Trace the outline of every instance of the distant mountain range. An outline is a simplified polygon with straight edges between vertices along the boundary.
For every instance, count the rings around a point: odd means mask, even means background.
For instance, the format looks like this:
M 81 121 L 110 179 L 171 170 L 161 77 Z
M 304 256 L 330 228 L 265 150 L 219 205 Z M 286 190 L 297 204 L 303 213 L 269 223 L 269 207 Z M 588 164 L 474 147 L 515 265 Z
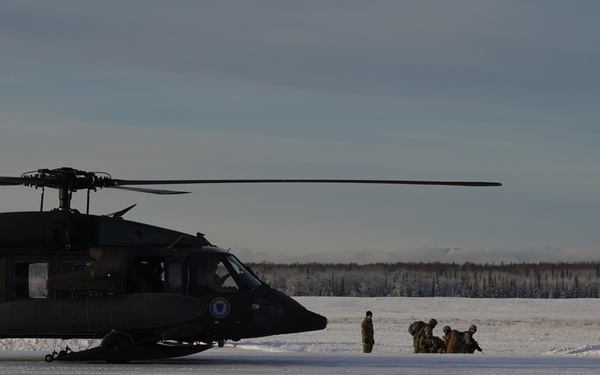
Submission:
M 463 263 L 467 262 L 483 264 L 518 263 L 533 263 L 548 262 L 552 263 L 596 261 L 600 260 L 600 248 L 557 248 L 505 249 L 449 248 L 427 248 L 423 247 L 389 252 L 378 250 L 348 250 L 332 252 L 326 251 L 292 255 L 283 253 L 265 252 L 258 252 L 248 249 L 236 249 L 232 250 L 242 261 L 257 263 L 261 262 L 282 263 L 308 263 L 312 262 L 325 263 L 356 263 L 360 264 L 377 263 L 420 262 Z

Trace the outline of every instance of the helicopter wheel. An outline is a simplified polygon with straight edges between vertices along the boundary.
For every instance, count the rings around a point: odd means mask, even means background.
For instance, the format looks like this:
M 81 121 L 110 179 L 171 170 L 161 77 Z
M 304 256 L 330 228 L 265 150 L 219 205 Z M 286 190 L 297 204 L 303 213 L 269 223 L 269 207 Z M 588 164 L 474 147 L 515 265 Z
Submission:
M 110 349 L 117 352 L 124 348 L 131 348 L 135 346 L 135 342 L 133 338 L 127 333 L 123 331 L 112 331 L 103 338 L 101 342 L 100 347 Z M 125 359 L 111 360 L 107 359 L 106 361 L 109 363 L 126 363 L 130 361 Z

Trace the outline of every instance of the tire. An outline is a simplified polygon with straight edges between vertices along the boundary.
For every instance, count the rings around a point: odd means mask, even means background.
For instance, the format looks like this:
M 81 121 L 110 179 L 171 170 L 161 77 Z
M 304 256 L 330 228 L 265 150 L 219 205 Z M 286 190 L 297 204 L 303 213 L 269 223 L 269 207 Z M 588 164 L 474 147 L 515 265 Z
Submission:
M 134 340 L 127 332 L 121 331 L 112 331 L 106 335 L 102 340 L 100 346 L 102 347 L 115 348 L 116 351 L 121 347 L 132 347 L 136 344 Z
M 124 348 L 131 348 L 135 346 L 135 342 L 133 338 L 126 332 L 122 331 L 112 331 L 103 338 L 101 342 L 100 347 L 105 348 L 117 352 Z M 130 361 L 127 359 L 106 359 L 107 363 L 127 363 Z

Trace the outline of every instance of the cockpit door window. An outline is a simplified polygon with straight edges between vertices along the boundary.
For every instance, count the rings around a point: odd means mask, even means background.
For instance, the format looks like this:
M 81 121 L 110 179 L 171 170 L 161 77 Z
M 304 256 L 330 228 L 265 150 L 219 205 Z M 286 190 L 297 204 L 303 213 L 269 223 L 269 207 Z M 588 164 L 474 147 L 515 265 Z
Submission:
M 247 268 L 233 256 L 229 256 L 227 259 L 233 268 L 234 272 L 241 281 L 248 289 L 252 290 L 262 284 L 262 282 L 256 278 L 250 269 Z
M 201 258 L 196 261 L 196 286 L 200 291 L 209 292 L 237 292 L 239 288 L 236 282 L 231 276 L 230 272 L 222 261 L 218 259 Z

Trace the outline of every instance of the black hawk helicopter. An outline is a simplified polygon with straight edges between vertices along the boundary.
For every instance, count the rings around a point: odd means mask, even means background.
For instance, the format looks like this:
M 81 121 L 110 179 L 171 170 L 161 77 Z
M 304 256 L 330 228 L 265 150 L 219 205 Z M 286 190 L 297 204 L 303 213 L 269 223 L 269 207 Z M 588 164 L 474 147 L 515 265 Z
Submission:
M 188 192 L 137 187 L 151 185 L 261 183 L 339 183 L 471 186 L 501 186 L 494 182 L 425 181 L 401 180 L 272 179 L 234 180 L 130 180 L 114 179 L 106 172 L 89 172 L 64 167 L 27 172 L 19 177 L 0 177 L 0 186 L 20 185 L 42 189 L 40 211 L 0 213 L 0 338 L 21 338 L 100 339 L 100 346 L 76 352 L 67 349 L 47 355 L 45 360 L 104 360 L 110 362 L 176 357 L 200 352 L 224 341 L 325 329 L 327 322 L 326 318 L 305 308 L 288 296 L 271 288 L 231 253 L 210 243 L 203 234 L 193 235 L 123 219 L 123 215 L 133 206 L 110 215 L 102 216 L 89 214 L 90 192 L 103 188 L 116 188 L 156 194 L 180 194 Z M 87 190 L 87 210 L 85 215 L 70 207 L 72 192 Z M 59 207 L 48 211 L 43 210 L 45 187 L 59 190 Z

